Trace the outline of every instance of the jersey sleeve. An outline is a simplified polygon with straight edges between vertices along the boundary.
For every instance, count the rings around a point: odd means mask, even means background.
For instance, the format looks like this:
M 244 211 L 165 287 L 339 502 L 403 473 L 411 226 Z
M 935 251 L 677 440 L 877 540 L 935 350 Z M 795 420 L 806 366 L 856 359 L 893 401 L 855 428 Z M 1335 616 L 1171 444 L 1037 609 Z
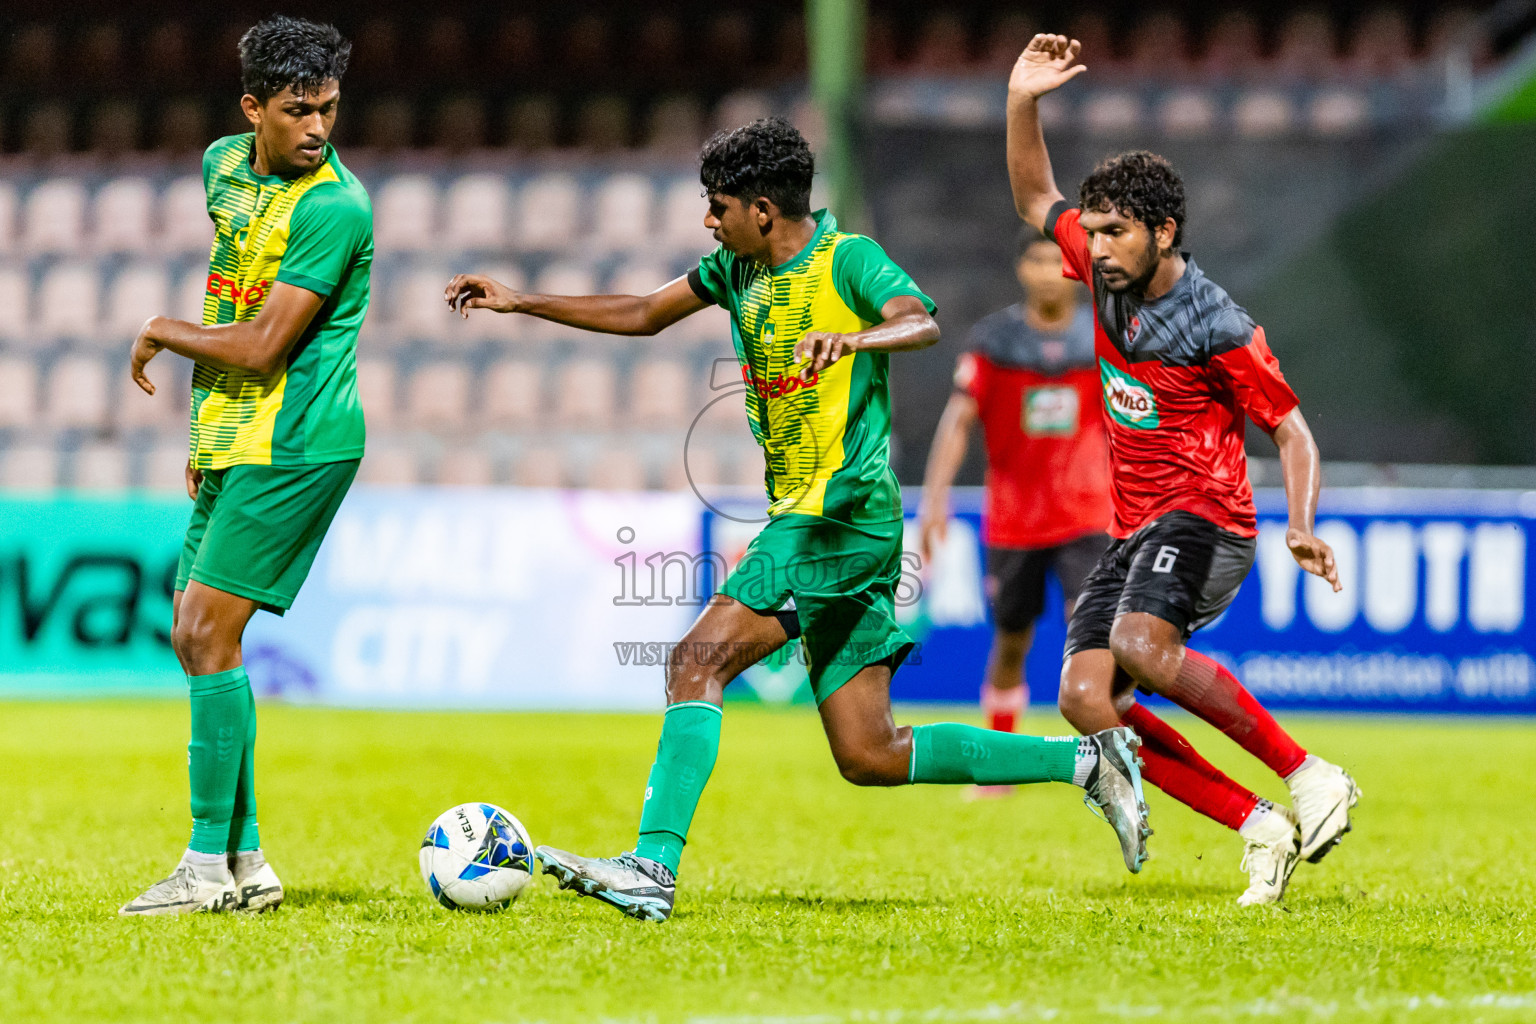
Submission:
M 1262 327 L 1255 326 L 1249 342 L 1212 356 L 1210 364 L 1229 384 L 1239 403 L 1253 422 L 1271 434 L 1300 402 L 1284 378 L 1276 358 L 1268 347 Z
M 1087 235 L 1080 223 L 1080 209 L 1069 207 L 1064 199 L 1051 206 L 1044 225 L 1046 235 L 1056 241 L 1063 254 L 1063 276 L 1086 283 L 1091 283 L 1092 277 Z
M 689 270 L 687 279 L 691 289 L 701 301 L 729 309 L 727 294 L 730 277 L 726 254 L 722 246 L 702 257 L 697 265 Z
M 833 254 L 832 271 L 834 285 L 839 295 L 853 312 L 867 323 L 879 323 L 884 319 L 883 306 L 893 298 L 906 295 L 918 298 L 930 314 L 936 313 L 936 306 L 930 298 L 921 292 L 910 276 L 892 260 L 873 239 L 854 234 L 841 240 Z
M 984 360 L 973 352 L 965 352 L 958 358 L 953 377 L 953 382 L 955 390 L 979 402 L 984 385 Z
M 281 260 L 276 280 L 306 289 L 327 298 L 342 279 L 355 257 L 362 252 L 372 252 L 372 210 L 366 196 L 350 189 L 321 185 L 313 188 L 299 199 L 290 218 L 288 243 Z

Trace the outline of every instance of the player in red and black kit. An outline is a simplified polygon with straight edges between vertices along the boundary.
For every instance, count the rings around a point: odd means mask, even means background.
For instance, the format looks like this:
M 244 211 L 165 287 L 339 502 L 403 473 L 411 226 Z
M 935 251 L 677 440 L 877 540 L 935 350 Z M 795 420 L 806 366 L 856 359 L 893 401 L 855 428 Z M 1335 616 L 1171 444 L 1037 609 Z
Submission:
M 1321 469 L 1316 444 L 1260 328 L 1179 249 L 1185 216 L 1184 184 L 1165 160 L 1146 152 L 1125 153 L 1101 164 L 1081 185 L 1079 208 L 1071 208 L 1056 187 L 1039 121 L 1037 100 L 1082 72 L 1077 41 L 1046 33 L 1034 37 L 1013 68 L 1008 94 L 1007 161 L 1016 209 L 1025 221 L 1055 238 L 1063 251 L 1063 274 L 1091 285 L 1096 315 L 1096 345 L 1109 441 L 1114 503 L 1113 543 L 1085 583 L 1069 625 L 1060 696 L 1061 712 L 1081 732 L 1124 723 L 1141 735 L 1146 778 L 1172 796 L 1242 834 L 1250 885 L 1238 902 L 1245 905 L 1278 901 L 1298 860 L 1320 860 L 1348 830 L 1359 790 L 1344 770 L 1304 751 L 1226 668 L 1185 646 L 1191 634 L 1228 608 L 1253 561 L 1257 527 L 1243 444 L 1245 416 L 1269 433 L 1278 447 L 1289 511 L 1286 543 L 1301 568 L 1338 586 L 1334 555 L 1313 532 Z M 1295 811 L 1261 799 L 1210 765 L 1177 732 L 1134 699 L 1137 687 L 1162 695 L 1216 726 L 1287 781 Z
M 991 729 L 1012 732 L 1029 699 L 1024 667 L 1035 623 L 1045 604 L 1047 571 L 1054 572 L 1062 588 L 1068 616 L 1085 578 L 1106 549 L 1111 512 L 1107 444 L 1099 404 L 1099 378 L 1094 351 L 1094 316 L 1080 285 L 1061 276 L 1062 254 L 1055 241 L 1026 226 L 1021 231 L 1015 269 L 1025 300 L 983 318 L 972 328 L 968 348 L 957 363 L 955 386 L 936 431 L 925 474 L 920 532 L 923 559 L 929 561 L 944 539 L 949 515 L 949 490 L 965 456 L 970 430 L 981 419 L 988 459 L 982 532 L 987 554 L 986 588 L 996 627 L 982 690 L 982 707 Z M 1011 786 L 974 787 L 976 796 L 1003 795 Z

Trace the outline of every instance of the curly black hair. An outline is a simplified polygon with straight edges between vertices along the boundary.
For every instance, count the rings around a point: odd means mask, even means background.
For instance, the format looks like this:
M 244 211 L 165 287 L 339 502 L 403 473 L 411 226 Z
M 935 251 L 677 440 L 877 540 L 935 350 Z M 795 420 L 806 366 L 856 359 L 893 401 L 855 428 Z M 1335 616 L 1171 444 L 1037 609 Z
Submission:
M 1151 230 L 1161 226 L 1171 217 L 1175 223 L 1174 248 L 1181 244 L 1186 210 L 1184 185 L 1179 175 L 1165 158 L 1147 151 L 1131 151 L 1111 158 L 1100 163 L 1082 183 L 1080 190 L 1081 209 L 1102 212 L 1116 211 L 1141 222 Z
M 814 159 L 806 140 L 792 124 L 779 116 L 757 120 L 739 128 L 717 132 L 701 147 L 700 179 L 706 194 L 719 193 L 749 202 L 761 196 L 773 202 L 786 218 L 797 219 L 809 216 Z
M 261 21 L 244 33 L 238 44 L 243 90 L 262 102 L 291 86 L 295 92 L 303 95 L 318 91 L 328 81 L 341 79 L 346 72 L 352 46 L 335 27 L 279 15 Z

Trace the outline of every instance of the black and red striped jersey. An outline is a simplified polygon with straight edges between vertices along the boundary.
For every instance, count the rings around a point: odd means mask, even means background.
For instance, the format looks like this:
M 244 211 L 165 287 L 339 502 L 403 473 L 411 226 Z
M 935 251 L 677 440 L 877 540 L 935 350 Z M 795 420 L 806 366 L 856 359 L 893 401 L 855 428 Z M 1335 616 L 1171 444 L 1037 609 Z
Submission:
M 1188 257 L 1184 274 L 1169 292 L 1152 300 L 1108 290 L 1094 269 L 1079 211 L 1060 201 L 1049 213 L 1045 226 L 1063 251 L 1063 275 L 1090 284 L 1096 310 L 1095 345 L 1109 442 L 1114 516 L 1111 534 L 1124 538 L 1159 516 L 1176 509 L 1191 512 L 1243 537 L 1256 535 L 1256 518 L 1243 443 L 1245 415 L 1271 434 L 1298 403 L 1265 339 L 1263 329 Z

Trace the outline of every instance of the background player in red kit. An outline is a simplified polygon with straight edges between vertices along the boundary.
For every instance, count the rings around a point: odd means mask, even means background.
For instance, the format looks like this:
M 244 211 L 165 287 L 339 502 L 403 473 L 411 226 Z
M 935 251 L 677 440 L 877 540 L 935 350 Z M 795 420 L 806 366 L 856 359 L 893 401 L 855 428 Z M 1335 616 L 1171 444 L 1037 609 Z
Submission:
M 1226 609 L 1252 564 L 1257 528 L 1242 439 L 1245 415 L 1271 435 L 1278 447 L 1289 511 L 1286 543 L 1301 567 L 1339 587 L 1333 553 L 1313 532 L 1321 469 L 1316 444 L 1260 328 L 1179 249 L 1184 221 L 1184 184 L 1165 160 L 1147 152 L 1127 153 L 1100 164 L 1080 187 L 1080 209 L 1070 207 L 1056 187 L 1038 116 L 1037 99 L 1081 73 L 1078 41 L 1044 33 L 1034 37 L 1013 68 L 1008 94 L 1007 161 L 1016 209 L 1024 220 L 1059 241 L 1066 273 L 1092 287 L 1114 497 L 1113 543 L 1085 583 L 1069 625 L 1060 696 L 1061 712 L 1082 732 L 1124 722 L 1142 736 L 1146 778 L 1177 799 L 1241 833 L 1251 883 L 1238 902 L 1245 905 L 1278 901 L 1298 859 L 1318 860 L 1346 833 L 1359 790 L 1343 770 L 1303 750 L 1226 668 L 1184 646 L 1192 633 Z M 1173 729 L 1135 701 L 1136 686 L 1167 697 L 1214 725 L 1286 780 L 1295 810 L 1264 801 L 1211 766 Z
M 949 490 L 965 456 L 971 427 L 981 419 L 988 459 L 982 536 L 987 550 L 987 588 L 995 629 L 982 691 L 982 707 L 992 729 L 1011 732 L 1029 702 L 1024 668 L 1035 621 L 1044 607 L 1047 570 L 1054 571 L 1062 587 L 1068 616 L 1085 578 L 1110 542 L 1106 532 L 1111 518 L 1107 446 L 1099 402 L 1099 376 L 1095 361 L 1093 314 L 1079 285 L 1061 276 L 1062 254 L 1056 243 L 1027 226 L 1021 231 L 1015 269 L 1025 300 L 983 318 L 972 330 L 967 351 L 956 364 L 955 387 L 936 431 L 925 475 L 920 529 L 923 559 L 928 562 L 944 539 L 949 515 Z M 978 795 L 1002 795 L 1012 786 L 974 788 Z

